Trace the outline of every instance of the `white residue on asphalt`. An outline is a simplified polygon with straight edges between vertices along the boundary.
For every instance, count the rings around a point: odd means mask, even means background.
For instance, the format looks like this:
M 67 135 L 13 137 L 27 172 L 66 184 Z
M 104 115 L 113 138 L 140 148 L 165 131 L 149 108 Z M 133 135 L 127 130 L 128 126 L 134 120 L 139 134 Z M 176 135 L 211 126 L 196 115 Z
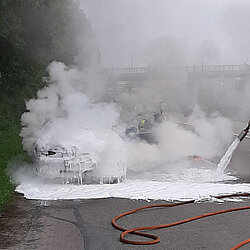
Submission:
M 146 200 L 150 199 L 155 200 L 162 200 L 171 201 L 195 199 L 195 200 L 212 199 L 212 196 L 226 194 L 250 192 L 250 184 L 231 183 L 219 182 L 214 181 L 211 179 L 216 178 L 216 174 L 206 182 L 205 177 L 200 179 L 194 178 L 173 178 L 173 176 L 165 176 L 168 177 L 165 181 L 158 181 L 147 179 L 127 179 L 124 183 L 114 184 L 79 185 L 44 184 L 41 180 L 37 179 L 21 182 L 19 186 L 16 189 L 17 192 L 23 193 L 26 198 L 31 199 L 51 200 L 66 199 L 88 199 L 113 197 L 117 198 L 140 199 Z M 233 180 L 234 177 L 225 174 L 224 180 Z M 210 176 L 214 175 L 205 171 L 204 176 Z M 202 175 L 201 171 L 198 175 Z

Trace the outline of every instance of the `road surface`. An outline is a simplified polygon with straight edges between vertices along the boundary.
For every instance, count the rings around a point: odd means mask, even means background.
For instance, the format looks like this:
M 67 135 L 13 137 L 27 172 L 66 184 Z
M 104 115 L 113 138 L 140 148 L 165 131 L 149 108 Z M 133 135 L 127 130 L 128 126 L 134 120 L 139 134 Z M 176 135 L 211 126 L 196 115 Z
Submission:
M 145 201 L 138 201 L 123 199 L 116 199 L 112 198 L 106 199 L 81 200 L 61 201 L 52 201 L 48 202 L 27 200 L 19 194 L 15 194 L 13 203 L 8 206 L 0 219 L 0 249 L 59 249 L 63 250 L 74 249 L 98 250 L 139 249 L 213 249 L 227 250 L 250 236 L 250 211 L 248 210 L 219 215 L 167 229 L 157 230 L 153 232 L 160 237 L 161 242 L 156 245 L 148 246 L 137 246 L 125 245 L 119 241 L 119 231 L 115 230 L 111 225 L 111 219 L 118 214 L 137 207 L 150 204 Z M 250 206 L 250 201 L 249 199 L 244 202 L 238 203 L 234 202 L 214 203 L 199 203 L 186 205 L 175 208 L 154 209 L 133 215 L 119 221 L 120 225 L 127 227 L 133 227 L 168 223 L 209 212 L 242 206 Z M 241 249 L 249 249 L 248 245 Z M 166 203 L 163 201 L 156 203 Z
M 206 218 L 186 224 L 167 229 L 157 230 L 153 232 L 160 237 L 161 241 L 158 245 L 140 246 L 125 245 L 119 241 L 120 232 L 114 229 L 111 225 L 111 221 L 116 215 L 145 205 L 159 203 L 163 205 L 164 201 L 154 202 L 112 198 L 104 199 L 78 200 L 44 201 L 38 200 L 27 200 L 20 194 L 15 193 L 12 203 L 7 206 L 0 216 L 0 249 L 40 249 L 66 250 L 71 249 L 100 250 L 139 249 L 169 249 L 173 250 L 188 249 L 196 249 L 227 250 L 243 240 L 250 238 L 250 210 L 245 210 Z M 174 208 L 154 209 L 136 214 L 120 220 L 119 224 L 128 228 L 169 223 L 206 213 L 235 207 L 246 206 L 250 206 L 250 198 L 241 202 L 233 202 L 227 201 L 223 203 L 209 202 L 190 204 Z M 228 170 L 241 177 L 238 182 L 250 182 L 250 140 L 246 139 L 240 145 L 233 156 L 232 161 Z M 241 249 L 250 249 L 248 244 Z

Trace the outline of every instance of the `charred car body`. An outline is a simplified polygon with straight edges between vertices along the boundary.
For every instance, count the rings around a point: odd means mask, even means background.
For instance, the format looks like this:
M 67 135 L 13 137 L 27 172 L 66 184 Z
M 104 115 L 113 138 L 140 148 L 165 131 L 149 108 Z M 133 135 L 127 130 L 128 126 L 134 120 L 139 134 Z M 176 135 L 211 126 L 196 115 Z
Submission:
M 83 147 L 67 145 L 60 143 L 55 144 L 51 143 L 43 143 L 39 140 L 35 145 L 33 155 L 33 162 L 38 174 L 44 178 L 53 180 L 60 183 L 87 184 L 103 183 L 107 184 L 118 183 L 126 179 L 126 162 L 124 152 L 120 149 L 122 148 L 120 144 L 122 141 L 120 137 L 114 133 L 109 131 L 106 137 L 99 138 L 99 149 L 89 147 Z M 98 135 L 99 132 L 88 131 L 84 131 L 85 134 Z M 91 143 L 91 137 L 85 136 L 86 142 L 85 140 L 86 145 Z M 107 140 L 109 138 L 111 142 Z M 95 145 L 95 143 L 91 144 Z M 85 148 L 85 150 L 81 149 Z
M 160 123 L 164 121 L 167 117 L 167 116 L 163 111 L 163 110 L 158 111 L 160 112 L 148 113 L 139 113 L 132 121 L 130 125 L 126 128 L 125 133 L 126 136 L 131 139 L 136 139 L 143 140 L 151 144 L 156 143 L 155 137 L 153 133 L 153 128 L 155 125 Z
M 63 182 L 73 182 L 77 181 L 78 184 L 83 184 L 83 180 L 87 181 L 85 177 L 86 177 L 88 172 L 95 170 L 98 163 L 98 158 L 95 154 L 91 153 L 80 153 L 80 151 L 77 147 L 73 146 L 64 147 L 57 145 L 52 145 L 42 146 L 38 144 L 35 148 L 34 153 L 34 163 L 36 167 L 38 174 L 44 177 L 53 178 L 62 178 Z

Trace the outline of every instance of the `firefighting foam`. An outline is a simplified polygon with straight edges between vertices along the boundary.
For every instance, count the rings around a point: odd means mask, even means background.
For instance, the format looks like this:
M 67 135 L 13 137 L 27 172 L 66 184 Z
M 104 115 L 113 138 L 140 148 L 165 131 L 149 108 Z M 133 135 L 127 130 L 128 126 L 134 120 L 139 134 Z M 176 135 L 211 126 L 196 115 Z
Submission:
M 167 82 L 156 83 L 151 79 L 147 79 L 132 90 L 128 87 L 127 92 L 115 93 L 115 97 L 107 99 L 107 80 L 103 68 L 97 60 L 98 54 L 96 48 L 90 51 L 91 62 L 87 62 L 80 50 L 75 65 L 68 66 L 61 62 L 52 62 L 48 67 L 48 76 L 46 86 L 38 92 L 36 98 L 29 100 L 26 104 L 27 111 L 22 116 L 22 130 L 20 134 L 23 140 L 23 147 L 33 159 L 33 166 L 23 165 L 17 170 L 16 165 L 12 169 L 12 175 L 19 184 L 16 190 L 31 199 L 63 199 L 117 197 L 136 199 L 163 199 L 167 200 L 200 199 L 214 195 L 231 192 L 249 192 L 249 184 L 243 185 L 233 185 L 217 182 L 237 179 L 226 172 L 218 174 L 217 167 L 218 160 L 228 148 L 233 140 L 233 123 L 218 112 L 205 113 L 199 106 L 194 105 L 192 96 L 187 92 L 190 88 L 185 82 L 186 78 L 170 74 Z M 132 117 L 140 114 L 142 110 L 148 114 L 153 111 L 153 116 L 144 117 L 134 125 L 130 123 Z M 167 115 L 159 122 L 155 116 L 159 114 L 162 98 L 167 102 L 163 110 Z M 170 58 L 174 62 L 184 62 L 184 57 L 175 52 Z M 130 138 L 126 133 L 127 128 L 132 128 L 136 137 Z M 140 131 L 140 126 L 148 123 L 152 125 L 148 130 Z M 175 51 L 179 51 L 174 39 L 170 39 Z M 186 107 L 192 110 L 187 117 L 184 111 Z M 149 133 L 154 141 L 147 140 Z

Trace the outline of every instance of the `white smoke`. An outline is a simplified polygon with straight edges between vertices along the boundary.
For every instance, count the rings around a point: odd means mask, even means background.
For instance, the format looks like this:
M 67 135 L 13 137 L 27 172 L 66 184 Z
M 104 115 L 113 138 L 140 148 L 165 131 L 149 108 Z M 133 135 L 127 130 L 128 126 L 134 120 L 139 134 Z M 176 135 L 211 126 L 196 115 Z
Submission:
M 109 103 L 102 102 L 106 89 L 106 79 L 102 73 L 103 69 L 100 65 L 98 52 L 92 37 L 89 41 L 86 37 L 78 37 L 79 54 L 75 58 L 76 65 L 67 66 L 61 62 L 53 62 L 48 67 L 47 86 L 37 92 L 37 98 L 31 100 L 26 103 L 27 112 L 23 113 L 22 120 L 23 127 L 21 133 L 24 149 L 32 156 L 37 142 L 44 145 L 49 144 L 65 146 L 70 145 L 76 146 L 84 152 L 94 152 L 100 157 L 101 167 L 107 174 L 114 166 L 121 165 L 126 166 L 128 158 L 128 167 L 133 170 L 142 171 L 160 166 L 168 169 L 170 165 L 181 165 L 189 156 L 198 155 L 204 158 L 212 159 L 221 155 L 232 139 L 232 124 L 226 119 L 214 113 L 208 119 L 200 110 L 196 109 L 186 122 L 193 125 L 187 129 L 170 118 L 154 128 L 153 132 L 156 138 L 157 144 L 151 144 L 141 141 L 124 141 L 115 130 L 124 132 L 124 126 L 117 126 L 142 111 L 151 112 L 158 110 L 161 99 L 167 102 L 167 107 L 176 112 L 183 111 L 183 107 L 189 107 L 193 100 L 192 96 L 187 94 L 190 88 L 186 82 L 186 76 L 172 72 L 166 72 L 166 80 L 146 79 L 130 89 L 123 92 L 116 93 L 113 99 L 117 102 L 117 106 L 108 99 Z M 182 39 L 161 39 L 152 42 L 147 50 L 153 54 L 144 55 L 149 57 L 148 62 L 153 58 L 152 63 L 168 66 L 182 65 L 184 62 L 186 46 L 182 44 Z M 215 46 L 207 46 L 215 51 Z M 80 48 L 83 43 L 85 48 Z
M 156 139 L 157 143 L 152 145 L 142 141 L 126 141 L 126 149 L 120 137 L 114 132 L 114 128 L 120 123 L 120 113 L 115 104 L 90 101 L 89 97 L 84 93 L 84 76 L 83 71 L 76 67 L 68 67 L 62 63 L 53 62 L 48 68 L 49 76 L 48 80 L 48 85 L 37 93 L 37 99 L 33 99 L 27 102 L 27 109 L 30 111 L 23 114 L 22 119 L 23 128 L 21 132 L 24 148 L 31 156 L 37 142 L 44 144 L 59 145 L 63 146 L 72 145 L 76 146 L 84 152 L 91 152 L 95 153 L 101 157 L 102 168 L 107 172 L 118 163 L 122 165 L 126 164 L 126 156 L 128 159 L 128 167 L 133 170 L 142 171 L 152 168 L 156 168 L 164 165 L 167 170 L 170 165 L 176 164 L 194 155 L 198 155 L 204 158 L 212 159 L 221 155 L 232 139 L 232 126 L 231 122 L 215 113 L 208 118 L 199 108 L 195 108 L 192 115 L 188 118 L 187 123 L 193 125 L 185 128 L 170 118 L 154 128 L 153 132 Z M 147 98 L 154 94 L 159 93 L 143 90 L 144 98 L 137 98 L 137 104 L 143 106 Z M 153 100 L 147 104 L 154 110 L 156 101 Z M 156 99 L 161 97 L 155 95 Z M 96 86 L 93 80 L 93 87 Z M 131 100 L 127 100 L 129 105 Z
M 142 142 L 136 143 L 132 141 L 127 142 L 129 154 L 128 156 L 129 162 L 129 168 L 133 170 L 140 171 L 162 167 L 160 168 L 166 171 L 177 170 L 172 168 L 181 166 L 185 168 L 189 167 L 186 160 L 190 157 L 195 156 L 199 156 L 203 158 L 213 160 L 221 156 L 232 140 L 233 128 L 231 121 L 217 114 L 214 114 L 210 117 L 205 117 L 204 113 L 196 107 L 187 122 L 193 125 L 184 125 L 171 119 L 165 121 L 157 126 L 154 130 L 155 136 L 158 143 L 157 145 L 153 144 L 152 145 Z
M 20 135 L 23 137 L 23 145 L 25 150 L 32 156 L 36 144 L 48 145 L 75 146 L 81 149 L 82 152 L 90 152 L 94 153 L 100 157 L 100 164 L 104 174 L 114 170 L 116 165 L 126 165 L 128 160 L 128 165 L 129 169 L 140 171 L 164 166 L 167 170 L 170 165 L 176 164 L 181 161 L 185 161 L 189 156 L 198 155 L 204 158 L 211 159 L 221 155 L 232 139 L 232 125 L 230 121 L 222 117 L 217 114 L 213 114 L 210 118 L 206 117 L 204 113 L 197 108 L 195 108 L 192 115 L 188 118 L 187 123 L 192 125 L 188 129 L 175 122 L 171 118 L 156 126 L 153 131 L 157 144 L 151 144 L 141 141 L 126 141 L 125 146 L 122 140 L 114 130 L 120 123 L 120 112 L 115 104 L 91 101 L 84 91 L 85 84 L 84 71 L 76 67 L 68 67 L 62 63 L 54 62 L 48 66 L 49 76 L 47 80 L 48 85 L 38 92 L 36 99 L 31 99 L 26 105 L 29 112 L 25 112 L 22 117 L 22 123 L 23 127 Z M 143 105 L 145 99 L 139 99 L 139 104 Z M 146 94 L 145 98 L 150 94 L 144 91 Z M 96 86 L 93 80 L 93 88 Z M 150 106 L 154 107 L 154 101 Z
M 119 113 L 114 104 L 104 103 L 100 102 L 98 103 L 91 101 L 84 91 L 86 78 L 84 78 L 84 70 L 82 71 L 76 67 L 68 67 L 62 63 L 53 62 L 48 68 L 49 75 L 48 82 L 48 86 L 37 92 L 37 99 L 31 99 L 26 105 L 28 112 L 23 113 L 22 120 L 23 127 L 20 134 L 23 138 L 23 148 L 32 156 L 37 143 L 40 145 L 58 145 L 64 147 L 71 146 L 75 146 L 83 152 L 90 152 L 96 154 L 100 160 L 100 171 L 102 175 L 108 175 L 116 173 L 117 164 L 126 168 L 126 155 L 124 146 L 122 140 L 114 130 L 119 120 Z M 93 81 L 93 88 L 99 85 Z

